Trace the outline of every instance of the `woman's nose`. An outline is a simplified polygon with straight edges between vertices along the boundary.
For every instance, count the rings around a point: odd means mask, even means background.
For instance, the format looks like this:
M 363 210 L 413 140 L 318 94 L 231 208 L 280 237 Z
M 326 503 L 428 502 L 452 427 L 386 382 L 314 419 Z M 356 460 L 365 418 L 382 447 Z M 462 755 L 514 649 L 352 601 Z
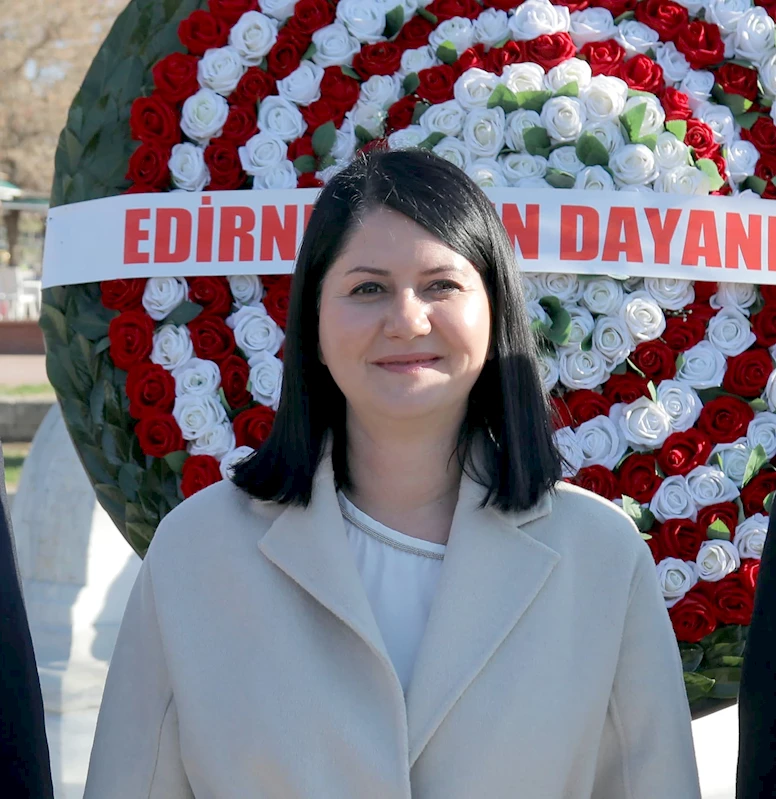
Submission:
M 431 328 L 427 304 L 412 291 L 398 292 L 390 304 L 385 321 L 385 335 L 392 337 L 405 337 L 410 338 L 415 336 L 427 334 Z

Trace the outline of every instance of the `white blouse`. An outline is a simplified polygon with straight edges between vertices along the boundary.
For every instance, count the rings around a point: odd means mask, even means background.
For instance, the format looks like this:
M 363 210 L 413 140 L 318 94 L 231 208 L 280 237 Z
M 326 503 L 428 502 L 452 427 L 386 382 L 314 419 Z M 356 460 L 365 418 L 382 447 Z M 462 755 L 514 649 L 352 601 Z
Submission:
M 405 535 L 378 522 L 357 508 L 338 490 L 338 498 L 348 538 L 376 620 L 388 652 L 406 694 L 418 650 L 425 631 L 431 605 L 441 570 L 446 546 Z

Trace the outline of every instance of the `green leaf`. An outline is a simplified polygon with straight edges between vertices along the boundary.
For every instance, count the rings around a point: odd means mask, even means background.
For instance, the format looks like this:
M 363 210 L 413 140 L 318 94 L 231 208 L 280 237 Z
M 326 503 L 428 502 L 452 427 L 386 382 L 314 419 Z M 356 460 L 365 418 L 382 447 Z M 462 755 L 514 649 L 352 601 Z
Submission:
M 636 365 L 630 358 L 626 358 L 626 362 L 631 368 L 634 371 L 642 378 L 646 378 L 646 374 L 638 367 Z
M 548 91 L 522 91 L 515 94 L 520 108 L 540 112 L 547 100 L 551 99 L 552 93 Z
M 340 68 L 343 74 L 348 77 L 361 81 L 361 79 L 357 72 L 351 67 L 346 65 L 341 65 Z
M 188 452 L 184 450 L 180 450 L 166 454 L 163 459 L 175 474 L 181 474 L 183 469 L 183 464 L 189 456 Z
M 374 139 L 374 137 L 372 133 L 364 127 L 360 125 L 355 125 L 355 133 L 357 138 L 361 143 L 363 145 Z
M 767 118 L 767 115 L 754 112 L 749 112 L 741 114 L 735 116 L 735 121 L 743 128 L 749 130 L 754 125 L 758 118 L 762 117 Z
M 622 494 L 623 510 L 634 522 L 639 531 L 646 532 L 652 528 L 655 520 L 653 514 L 647 509 L 642 507 L 638 501 L 628 495 Z
M 696 166 L 709 177 L 712 191 L 718 190 L 720 188 L 724 185 L 724 181 L 718 171 L 716 164 L 711 159 L 701 158 L 696 162 Z
M 446 40 L 438 46 L 436 53 L 437 58 L 445 64 L 451 65 L 455 63 L 459 57 L 456 49 L 452 42 Z
M 319 158 L 328 155 L 333 147 L 336 140 L 336 129 L 334 121 L 330 120 L 316 128 L 312 136 L 312 146 L 315 153 Z
M 435 26 L 438 25 L 438 18 L 431 12 L 424 8 L 418 8 L 417 14 Z
M 748 404 L 756 413 L 766 411 L 768 410 L 768 406 L 766 401 L 761 398 L 752 399 Z
M 97 343 L 94 349 L 94 356 L 98 355 L 106 350 L 110 348 L 110 339 L 106 336 Z
M 587 352 L 592 350 L 592 341 L 593 337 L 592 332 L 584 338 L 580 344 L 580 348 L 582 352 Z
M 418 88 L 420 83 L 418 75 L 415 71 L 405 76 L 402 86 L 405 95 L 413 94 Z
M 650 380 L 647 386 L 650 397 L 653 402 L 657 403 L 658 399 L 656 388 L 654 382 Z
M 732 699 L 737 698 L 741 676 L 741 668 L 729 667 L 702 670 L 700 675 L 712 679 L 714 683 L 709 693 L 709 696 L 720 699 Z
M 683 353 L 679 353 L 677 357 L 675 362 L 676 370 L 679 371 L 685 363 L 685 357 Z
M 311 60 L 317 51 L 317 46 L 312 42 L 302 56 L 302 60 Z
M 568 343 L 571 331 L 571 316 L 556 297 L 550 296 L 545 296 L 538 301 L 551 320 L 551 325 L 544 324 L 542 331 L 545 337 L 554 344 L 561 346 Z
M 549 168 L 545 175 L 545 179 L 549 184 L 555 188 L 564 189 L 571 189 L 575 184 L 575 177 L 573 174 L 553 168 Z
M 121 489 L 117 486 L 105 483 L 98 483 L 93 486 L 98 499 L 108 513 L 113 518 L 123 522 L 124 518 L 124 507 L 127 499 Z
M 767 182 L 763 179 L 756 176 L 748 176 L 744 181 L 741 188 L 745 190 L 747 189 L 751 190 L 762 196 L 767 186 Z
M 629 10 L 631 11 L 626 11 L 619 15 L 614 19 L 615 24 L 618 24 L 623 21 L 633 19 L 635 16 L 635 11 Z
M 140 487 L 143 472 L 142 468 L 134 464 L 127 463 L 121 466 L 118 473 L 118 484 L 125 496 L 130 502 L 134 502 L 137 496 L 137 492 Z
M 724 540 L 731 541 L 731 533 L 729 528 L 722 520 L 718 519 L 708 526 L 707 531 L 707 538 L 711 540 Z
M 336 159 L 330 155 L 326 155 L 319 159 L 319 168 L 322 170 L 334 165 L 336 163 Z
M 564 96 L 577 97 L 579 94 L 579 86 L 578 81 L 572 81 L 564 85 L 554 92 L 555 97 Z
M 39 324 L 47 338 L 55 340 L 59 343 L 64 344 L 68 344 L 68 322 L 63 313 L 52 305 L 43 304 L 41 310 Z
M 620 120 L 628 135 L 631 141 L 638 139 L 645 118 L 647 107 L 646 102 L 640 102 L 632 107 L 632 108 L 620 116 Z
M 443 139 L 446 137 L 444 133 L 437 131 L 431 133 L 428 137 L 418 144 L 418 147 L 424 149 L 431 149 L 439 143 Z
M 679 141 L 684 142 L 687 130 L 687 121 L 678 119 L 666 122 L 665 126 L 668 131 L 674 134 Z
M 534 126 L 524 131 L 524 138 L 525 148 L 528 153 L 535 156 L 540 155 L 546 157 L 549 155 L 550 146 L 551 142 L 545 129 L 538 126 Z
M 683 671 L 686 694 L 689 702 L 708 696 L 714 687 L 715 681 L 711 678 L 698 673 Z
M 386 25 L 383 34 L 385 38 L 390 39 L 400 31 L 404 23 L 404 12 L 403 7 L 399 5 L 390 10 L 386 15 Z
M 203 306 L 190 301 L 184 301 L 171 312 L 164 320 L 165 324 L 184 325 L 192 321 L 202 312 Z
M 101 426 L 104 421 L 105 391 L 105 380 L 97 380 L 93 386 L 90 394 L 89 405 L 92 421 L 95 426 Z
M 508 87 L 503 84 L 498 84 L 489 97 L 487 104 L 487 108 L 501 107 L 506 113 L 510 113 L 516 110 L 520 107 L 516 96 Z
M 638 138 L 633 143 L 644 145 L 654 152 L 657 142 L 657 134 L 649 134 Z
M 314 172 L 316 171 L 316 160 L 314 156 L 310 155 L 302 155 L 295 159 L 293 163 L 296 170 L 302 174 Z
M 609 154 L 605 147 L 593 134 L 585 132 L 581 134 L 576 144 L 575 149 L 577 157 L 587 166 L 597 165 L 608 166 Z
M 773 504 L 774 499 L 776 496 L 776 492 L 770 492 L 765 498 L 763 504 L 765 512 L 770 515 Z
M 420 101 L 415 106 L 413 112 L 411 123 L 413 124 L 417 124 L 422 116 L 425 112 L 430 106 L 430 104 Z
M 694 672 L 700 665 L 704 656 L 704 650 L 699 644 L 691 644 L 684 642 L 680 642 L 679 647 L 684 672 Z
M 109 327 L 109 322 L 101 318 L 95 314 L 83 314 L 70 320 L 70 327 L 91 341 L 97 341 L 107 336 Z
M 751 480 L 769 460 L 767 455 L 762 445 L 758 444 L 749 455 L 744 472 L 742 487 L 747 485 Z
M 719 103 L 728 107 L 735 116 L 740 115 L 748 112 L 753 105 L 752 101 L 738 94 L 729 94 L 724 92 L 719 84 L 715 84 L 711 93 L 715 100 Z

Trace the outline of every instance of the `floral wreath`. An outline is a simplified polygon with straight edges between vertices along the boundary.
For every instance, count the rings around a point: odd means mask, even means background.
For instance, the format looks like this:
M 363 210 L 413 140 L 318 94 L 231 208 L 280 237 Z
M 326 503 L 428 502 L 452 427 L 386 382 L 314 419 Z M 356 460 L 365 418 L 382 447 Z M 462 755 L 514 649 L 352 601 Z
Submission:
M 776 133 L 771 106 L 776 93 L 776 3 L 765 0 L 357 0 L 134 0 L 117 20 L 75 99 L 57 153 L 52 205 L 136 192 L 306 188 L 320 187 L 363 147 L 426 147 L 461 167 L 482 187 L 532 187 L 776 198 Z M 745 637 L 776 478 L 776 287 L 673 279 L 525 273 L 523 286 L 541 351 L 543 377 L 560 419 L 555 437 L 568 465 L 565 478 L 620 504 L 646 536 L 682 655 L 689 698 L 696 714 L 731 702 L 737 694 Z M 185 498 L 228 475 L 232 465 L 266 440 L 279 402 L 290 276 L 235 275 L 227 277 L 125 279 L 46 289 L 41 323 L 47 342 L 47 367 L 70 432 L 100 501 L 136 552 L 143 555 L 161 518 Z

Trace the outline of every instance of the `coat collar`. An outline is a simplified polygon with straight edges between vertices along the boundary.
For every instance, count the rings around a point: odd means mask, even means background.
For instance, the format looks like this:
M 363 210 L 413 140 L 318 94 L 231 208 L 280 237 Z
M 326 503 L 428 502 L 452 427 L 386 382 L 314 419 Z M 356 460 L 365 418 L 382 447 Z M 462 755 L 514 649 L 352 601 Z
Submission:
M 559 559 L 559 554 L 527 533 L 523 526 L 550 513 L 553 504 L 549 495 L 528 511 L 508 515 L 492 508 L 478 509 L 487 490 L 464 472 L 440 578 L 406 698 L 410 767 L 414 764 L 439 725 L 540 592 Z M 329 438 L 314 479 L 312 500 L 307 509 L 289 505 L 279 514 L 258 544 L 263 554 L 359 636 L 378 658 L 395 688 L 397 702 L 406 702 L 373 614 L 346 535 L 337 497 Z

